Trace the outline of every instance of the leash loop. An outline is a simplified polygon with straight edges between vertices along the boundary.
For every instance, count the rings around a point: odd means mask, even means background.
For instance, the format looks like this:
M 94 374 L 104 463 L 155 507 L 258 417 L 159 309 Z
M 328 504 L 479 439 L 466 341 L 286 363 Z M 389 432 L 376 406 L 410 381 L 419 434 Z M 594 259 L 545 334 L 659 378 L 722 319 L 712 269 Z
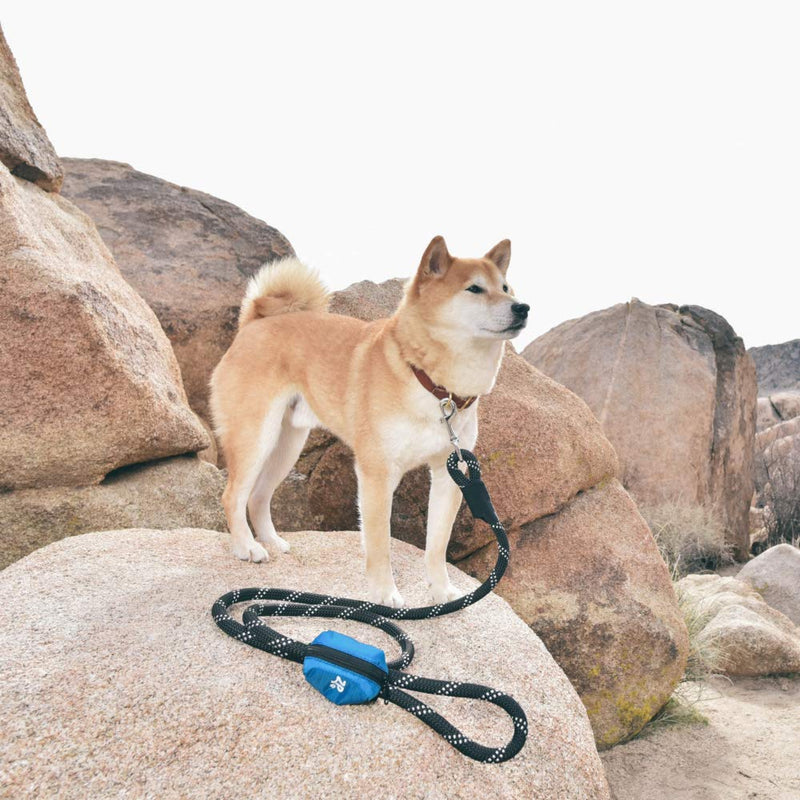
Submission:
M 413 640 L 392 620 L 399 619 L 418 620 L 435 618 L 459 611 L 477 602 L 493 590 L 505 572 L 509 557 L 509 545 L 506 533 L 495 512 L 480 476 L 480 466 L 471 451 L 458 450 L 454 451 L 447 459 L 447 470 L 461 490 L 472 513 L 490 525 L 498 543 L 498 559 L 486 580 L 478 587 L 464 596 L 445 603 L 416 608 L 395 608 L 365 601 L 301 591 L 268 587 L 237 589 L 223 595 L 214 604 L 211 611 L 215 623 L 228 635 L 244 643 L 285 659 L 302 664 L 309 653 L 309 645 L 283 635 L 263 622 L 263 617 L 315 617 L 352 620 L 370 625 L 388 634 L 400 647 L 400 656 L 387 662 L 388 674 L 376 696 L 408 711 L 434 730 L 458 751 L 470 758 L 483 763 L 499 763 L 513 758 L 524 746 L 528 731 L 527 719 L 523 708 L 508 694 L 480 684 L 432 679 L 404 672 L 414 658 Z M 492 703 L 505 711 L 513 721 L 514 732 L 508 743 L 499 747 L 488 747 L 470 739 L 424 702 L 411 695 L 407 691 L 481 700 Z M 244 611 L 241 623 L 228 614 L 229 607 L 244 602 L 252 602 Z M 459 461 L 467 464 L 467 476 L 459 469 Z

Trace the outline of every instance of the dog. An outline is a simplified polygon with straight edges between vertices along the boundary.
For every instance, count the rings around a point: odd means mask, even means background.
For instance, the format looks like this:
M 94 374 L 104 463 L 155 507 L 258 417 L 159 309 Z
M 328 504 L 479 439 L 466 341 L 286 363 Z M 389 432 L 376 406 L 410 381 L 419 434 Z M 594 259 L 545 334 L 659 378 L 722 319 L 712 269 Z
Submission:
M 425 568 L 433 602 L 442 604 L 461 595 L 450 583 L 446 569 L 446 549 L 462 496 L 446 470 L 446 460 L 453 449 L 443 417 L 443 407 L 461 406 L 450 422 L 463 447 L 474 448 L 478 432 L 477 409 L 480 396 L 492 391 L 507 341 L 517 336 L 526 325 L 529 306 L 518 301 L 505 279 L 510 259 L 510 240 L 501 241 L 481 258 L 463 259 L 451 256 L 444 239 L 438 235 L 429 244 L 394 316 L 369 323 L 327 312 L 329 294 L 316 273 L 293 257 L 265 265 L 251 278 L 240 310 L 238 334 L 212 374 L 210 401 L 214 425 L 229 471 L 223 502 L 235 557 L 261 563 L 269 558 L 267 547 L 286 553 L 290 546 L 275 530 L 269 509 L 273 493 L 295 463 L 313 426 L 323 426 L 348 445 L 354 454 L 369 600 L 396 608 L 403 604 L 390 564 L 390 518 L 393 493 L 404 473 L 425 463 L 430 467 L 431 481 L 426 534 Z M 255 533 L 254 539 L 247 521 L 248 510 Z

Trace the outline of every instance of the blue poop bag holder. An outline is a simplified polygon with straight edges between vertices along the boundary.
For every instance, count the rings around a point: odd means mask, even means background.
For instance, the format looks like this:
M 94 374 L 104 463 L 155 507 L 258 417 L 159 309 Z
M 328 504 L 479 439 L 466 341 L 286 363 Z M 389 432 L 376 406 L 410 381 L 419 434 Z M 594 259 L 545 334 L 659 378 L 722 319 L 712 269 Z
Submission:
M 500 763 L 512 758 L 524 747 L 528 730 L 527 719 L 522 707 L 508 694 L 479 684 L 431 679 L 405 672 L 414 655 L 413 641 L 392 619 L 418 620 L 434 618 L 461 610 L 475 603 L 493 590 L 506 570 L 509 556 L 509 542 L 480 476 L 480 468 L 473 453 L 459 448 L 453 435 L 454 450 L 447 462 L 448 473 L 460 489 L 474 517 L 489 523 L 498 543 L 498 559 L 488 578 L 475 590 L 450 602 L 419 608 L 394 608 L 364 601 L 285 589 L 267 588 L 250 588 L 231 591 L 219 598 L 212 607 L 213 620 L 225 633 L 251 646 L 301 664 L 307 681 L 336 705 L 369 703 L 380 697 L 403 708 L 434 730 L 463 755 L 483 763 Z M 431 694 L 484 700 L 500 707 L 510 716 L 514 727 L 513 736 L 507 744 L 492 748 L 471 740 L 424 702 L 409 694 L 408 690 Z M 384 651 L 333 631 L 325 631 L 308 644 L 287 637 L 263 623 L 262 616 L 322 617 L 363 622 L 388 633 L 400 646 L 401 656 L 387 663 Z M 245 609 L 240 623 L 227 613 L 231 605 L 256 600 Z M 466 465 L 466 475 L 459 467 L 460 462 Z
M 365 644 L 345 635 L 332 631 L 325 631 L 312 641 L 303 663 L 303 672 L 306 680 L 332 702 L 338 705 L 346 705 L 367 703 L 377 698 L 388 676 L 385 653 L 378 648 Z

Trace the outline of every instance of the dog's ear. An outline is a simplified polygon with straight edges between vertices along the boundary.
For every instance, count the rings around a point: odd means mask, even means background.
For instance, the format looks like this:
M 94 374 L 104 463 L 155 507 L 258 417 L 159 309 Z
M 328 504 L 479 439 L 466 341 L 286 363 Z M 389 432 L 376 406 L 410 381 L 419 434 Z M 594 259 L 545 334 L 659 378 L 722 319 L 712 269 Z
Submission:
M 511 245 L 510 240 L 504 239 L 492 248 L 484 257 L 493 262 L 505 277 L 509 265 L 511 252 Z
M 452 256 L 449 253 L 443 236 L 436 236 L 431 240 L 422 257 L 418 270 L 418 276 L 422 278 L 440 278 L 444 276 L 448 270 L 453 260 Z

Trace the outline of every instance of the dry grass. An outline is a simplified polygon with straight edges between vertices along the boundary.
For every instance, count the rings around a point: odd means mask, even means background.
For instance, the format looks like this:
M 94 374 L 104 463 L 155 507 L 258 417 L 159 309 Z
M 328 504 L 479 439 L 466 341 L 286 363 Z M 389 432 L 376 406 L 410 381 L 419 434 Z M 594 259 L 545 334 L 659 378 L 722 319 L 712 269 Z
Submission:
M 711 616 L 710 612 L 701 610 L 697 603 L 675 585 L 676 596 L 687 627 L 689 642 L 689 651 L 686 669 L 683 677 L 668 701 L 638 735 L 645 735 L 664 727 L 685 724 L 708 724 L 707 718 L 700 712 L 698 705 L 703 699 L 706 686 L 705 681 L 720 674 L 725 664 L 726 654 L 719 644 L 701 635 Z
M 797 546 L 800 541 L 800 454 L 791 452 L 771 459 L 761 455 L 760 467 L 766 481 L 761 493 L 761 499 L 765 508 L 765 524 L 767 532 L 767 547 L 784 542 Z
M 661 554 L 674 577 L 680 577 L 689 573 L 715 569 L 721 565 L 732 561 L 732 552 L 730 546 L 726 545 L 724 528 L 714 510 L 705 506 L 677 501 L 669 501 L 659 504 L 641 504 L 639 510 L 649 526 Z

